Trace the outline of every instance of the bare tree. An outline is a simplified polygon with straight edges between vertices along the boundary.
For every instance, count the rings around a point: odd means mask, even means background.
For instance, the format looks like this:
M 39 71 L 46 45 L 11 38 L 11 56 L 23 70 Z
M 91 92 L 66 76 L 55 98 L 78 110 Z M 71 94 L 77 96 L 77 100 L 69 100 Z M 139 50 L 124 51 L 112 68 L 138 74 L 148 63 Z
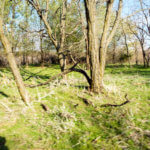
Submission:
M 137 24 L 132 25 L 128 23 L 129 28 L 132 33 L 138 40 L 140 44 L 142 52 L 143 58 L 143 63 L 144 67 L 146 67 L 147 57 L 146 59 L 145 45 L 146 36 L 144 31 L 141 26 L 140 26 Z M 135 29 L 136 27 L 136 31 Z

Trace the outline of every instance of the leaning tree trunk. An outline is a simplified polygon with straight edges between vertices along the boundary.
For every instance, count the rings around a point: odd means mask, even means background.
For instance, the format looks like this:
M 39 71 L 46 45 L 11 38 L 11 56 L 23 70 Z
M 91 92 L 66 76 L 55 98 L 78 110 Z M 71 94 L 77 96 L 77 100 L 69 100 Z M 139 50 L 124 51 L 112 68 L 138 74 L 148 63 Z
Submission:
M 28 105 L 29 103 L 29 98 L 28 93 L 25 88 L 23 81 L 18 68 L 13 54 L 12 52 L 12 48 L 11 45 L 6 37 L 4 33 L 3 26 L 3 22 L 1 17 L 0 19 L 0 39 L 4 47 L 5 52 L 7 56 L 7 59 L 9 63 L 11 69 L 17 85 L 18 89 L 19 92 L 21 97 L 22 97 L 22 99 L 25 103 L 26 104 Z

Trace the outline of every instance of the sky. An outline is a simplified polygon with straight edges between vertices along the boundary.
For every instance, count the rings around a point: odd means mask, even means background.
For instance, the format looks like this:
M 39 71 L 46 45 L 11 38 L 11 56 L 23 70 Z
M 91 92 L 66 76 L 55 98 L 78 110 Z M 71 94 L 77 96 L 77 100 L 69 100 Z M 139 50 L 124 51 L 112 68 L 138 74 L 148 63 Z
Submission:
M 130 15 L 134 12 L 141 9 L 140 6 L 139 0 L 124 0 L 123 9 L 123 16 L 127 16 Z M 145 4 L 150 6 L 150 0 L 142 0 Z M 117 3 L 117 0 L 116 1 Z

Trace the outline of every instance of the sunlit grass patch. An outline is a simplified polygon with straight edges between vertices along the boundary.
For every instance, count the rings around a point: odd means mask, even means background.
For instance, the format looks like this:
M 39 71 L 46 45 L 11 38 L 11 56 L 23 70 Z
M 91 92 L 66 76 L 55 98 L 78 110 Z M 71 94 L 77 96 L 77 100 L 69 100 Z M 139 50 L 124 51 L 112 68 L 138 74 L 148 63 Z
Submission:
M 71 73 L 64 79 L 58 79 L 53 81 L 47 85 L 34 88 L 27 88 L 31 97 L 31 107 L 26 107 L 21 100 L 14 82 L 12 75 L 8 69 L 0 69 L 0 134 L 0 136 L 7 138 L 6 144 L 10 150 L 31 149 L 53 149 L 57 150 L 68 149 L 82 149 L 80 150 L 89 149 L 136 149 L 150 149 L 150 114 L 149 116 L 150 108 L 150 85 L 148 76 L 150 72 L 150 69 L 146 69 L 135 67 L 130 68 L 128 67 L 121 67 L 109 66 L 106 70 L 104 82 L 107 93 L 98 95 L 87 92 L 87 83 L 83 76 L 77 73 Z M 59 67 L 58 66 L 46 67 L 43 68 L 39 67 L 33 67 L 29 66 L 28 68 L 22 68 L 28 71 L 26 72 L 21 71 L 26 84 L 37 84 L 46 81 L 47 79 L 60 72 Z M 120 104 L 126 100 L 125 93 L 130 101 L 130 103 L 120 107 L 108 107 L 104 108 L 100 105 L 107 104 Z M 87 106 L 82 98 L 84 98 L 93 103 Z M 46 112 L 40 105 L 43 104 L 49 109 Z M 26 79 L 30 77 L 27 81 Z

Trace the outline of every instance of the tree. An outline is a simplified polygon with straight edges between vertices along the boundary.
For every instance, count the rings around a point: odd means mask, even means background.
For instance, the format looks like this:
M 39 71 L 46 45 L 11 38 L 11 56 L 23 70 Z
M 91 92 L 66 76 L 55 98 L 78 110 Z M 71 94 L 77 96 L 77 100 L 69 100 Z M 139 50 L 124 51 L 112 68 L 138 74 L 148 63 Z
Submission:
M 60 18 L 60 39 L 58 39 L 55 37 L 53 35 L 52 27 L 50 25 L 48 21 L 49 2 L 49 0 L 43 0 L 41 5 L 40 6 L 40 1 L 38 0 L 32 1 L 34 0 L 26 0 L 36 11 L 40 18 L 43 22 L 47 30 L 48 35 L 54 46 L 57 51 L 58 56 L 59 60 L 60 67 L 62 72 L 66 69 L 66 55 L 64 54 L 64 50 L 65 34 L 66 19 L 67 7 L 67 0 L 64 0 L 62 3 L 62 10 Z M 45 9 L 44 6 L 42 9 L 42 4 L 45 4 L 46 3 Z
M 5 52 L 7 56 L 7 59 L 9 63 L 11 69 L 17 85 L 18 89 L 19 92 L 21 97 L 22 97 L 22 99 L 25 103 L 26 104 L 28 105 L 30 100 L 28 94 L 28 93 L 25 88 L 23 81 L 18 68 L 13 54 L 12 51 L 12 47 L 10 43 L 5 35 L 3 27 L 3 25 L 4 17 L 3 19 L 5 9 L 3 9 L 7 6 L 4 4 L 8 4 L 6 3 L 7 1 L 5 0 L 0 0 L 0 9 L 1 7 L 0 16 L 0 39 L 3 45 Z
M 140 4 L 141 10 L 137 13 L 139 14 L 137 14 L 132 17 L 132 21 L 130 21 L 130 23 L 127 21 L 128 26 L 131 32 L 136 38 L 139 41 L 142 52 L 143 60 L 143 65 L 144 67 L 148 67 L 149 65 L 149 56 L 146 51 L 149 46 L 147 45 L 149 45 L 150 29 L 149 16 L 150 12 L 149 10 L 148 1 L 138 0 L 139 6 Z
M 142 52 L 143 58 L 143 63 L 144 67 L 146 67 L 146 63 L 147 61 L 145 49 L 146 35 L 145 36 L 144 29 L 143 31 L 141 27 L 138 26 L 140 25 L 135 24 L 133 25 L 132 23 L 132 25 L 128 23 L 128 25 L 130 29 L 130 30 L 135 37 L 136 37 L 140 44 Z
M 84 0 L 86 16 L 87 24 L 87 28 L 88 44 L 88 48 L 90 56 L 90 63 L 91 81 L 91 90 L 94 92 L 99 93 L 102 91 L 103 87 L 103 79 L 105 67 L 106 58 L 106 54 L 108 46 L 113 37 L 116 30 L 117 29 L 121 14 L 122 6 L 122 0 L 119 1 L 119 5 L 115 21 L 114 22 L 113 26 L 108 37 L 108 33 L 110 28 L 111 17 L 114 0 L 109 0 L 106 2 L 107 6 L 106 7 L 106 11 L 104 23 L 103 30 L 100 42 L 100 45 L 98 45 L 98 39 L 96 31 L 97 27 L 96 16 L 96 0 Z

